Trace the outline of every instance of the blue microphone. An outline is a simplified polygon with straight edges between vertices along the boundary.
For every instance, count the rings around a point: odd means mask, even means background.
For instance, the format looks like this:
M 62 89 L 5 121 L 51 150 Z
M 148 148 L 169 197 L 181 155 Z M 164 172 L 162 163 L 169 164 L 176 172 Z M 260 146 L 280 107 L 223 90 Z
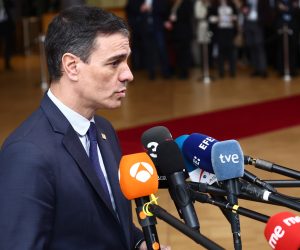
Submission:
M 244 173 L 244 157 L 243 152 L 239 144 L 236 140 L 228 140 L 226 141 L 217 142 L 212 146 L 211 155 L 211 162 L 212 168 L 214 172 L 217 177 L 218 181 L 222 181 L 236 178 L 243 177 Z
M 183 153 L 183 157 L 185 168 L 187 171 L 191 181 L 195 182 L 208 184 L 211 185 L 217 181 L 217 180 L 216 176 L 212 173 L 210 173 L 195 165 L 190 163 Z M 183 145 L 186 140 L 186 139 L 190 137 L 189 135 L 181 135 L 175 139 L 175 141 L 177 144 L 181 152 L 183 151 Z
M 244 156 L 241 148 L 239 144 L 236 140 L 226 140 L 228 141 L 217 142 L 212 146 L 211 155 L 211 161 L 214 172 L 217 177 L 218 181 L 223 181 L 226 187 L 227 191 L 227 199 L 231 205 L 237 205 L 238 201 L 237 197 L 240 191 L 238 180 L 238 178 L 244 176 Z M 242 249 L 242 245 L 240 231 L 240 226 L 239 215 L 236 213 L 231 213 L 231 228 L 233 235 L 234 245 L 234 249 Z
M 209 136 L 197 133 L 193 133 L 187 138 L 185 140 L 182 146 L 182 151 L 187 160 L 195 166 L 204 170 L 210 173 L 214 173 L 214 170 L 212 169 L 211 158 L 211 150 L 213 145 L 217 142 L 219 142 L 217 140 Z
M 219 141 L 206 135 L 194 133 L 185 139 L 181 148 L 183 155 L 188 161 L 190 163 L 194 166 L 196 166 L 207 172 L 214 174 L 214 170 L 212 166 L 212 161 L 211 152 L 213 145 Z M 244 174 L 243 179 L 247 180 L 260 186 L 272 192 L 277 192 L 272 186 L 265 182 L 261 180 L 250 172 L 244 169 Z M 244 156 L 243 161 L 247 160 L 250 157 Z

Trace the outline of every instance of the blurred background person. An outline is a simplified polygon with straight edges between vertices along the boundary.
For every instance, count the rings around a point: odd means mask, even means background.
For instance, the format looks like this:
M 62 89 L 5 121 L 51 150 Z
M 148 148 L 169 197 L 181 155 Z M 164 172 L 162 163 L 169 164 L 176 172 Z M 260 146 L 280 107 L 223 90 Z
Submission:
M 192 55 L 191 48 L 193 37 L 194 4 L 192 0 L 175 0 L 171 2 L 169 18 L 165 23 L 165 26 L 170 33 L 170 37 L 175 56 L 175 60 L 174 71 L 178 75 L 179 79 L 187 79 L 189 76 L 189 69 L 192 64 Z
M 84 0 L 59 0 L 61 1 L 57 1 L 59 2 L 59 6 L 60 10 L 63 10 L 69 7 L 77 5 L 82 5 L 86 4 L 86 1 Z
M 265 47 L 264 31 L 263 26 L 263 21 L 264 15 L 268 12 L 268 8 L 267 8 L 264 0 L 243 0 L 242 2 L 241 11 L 244 17 L 243 24 L 243 30 L 246 44 L 248 52 L 250 59 L 250 64 L 253 70 L 251 74 L 254 78 L 256 76 L 267 77 L 267 65 Z
M 170 78 L 170 68 L 165 34 L 164 23 L 168 16 L 168 4 L 167 0 L 128 0 L 126 7 L 126 11 L 129 23 L 133 32 L 132 42 L 134 55 L 133 60 L 136 69 L 138 63 L 144 63 L 146 69 L 148 73 L 148 78 L 152 80 L 156 78 L 156 72 L 158 64 L 160 64 L 161 75 L 165 78 Z M 144 61 L 141 61 L 143 57 Z
M 8 0 L 0 0 L 0 38 L 2 42 L 3 46 L 3 48 L 4 66 L 5 70 L 11 70 L 12 68 L 11 63 L 11 59 L 13 51 L 14 42 L 15 24 L 12 16 L 12 12 L 14 5 L 12 1 Z
M 299 1 L 293 0 L 277 0 L 276 5 L 277 14 L 276 23 L 278 37 L 277 44 L 277 70 L 282 77 L 286 72 L 286 66 L 291 76 L 296 75 L 296 65 L 297 57 L 299 49 L 299 22 L 298 18 L 299 5 Z M 284 44 L 284 39 L 285 35 L 287 39 L 287 45 Z
M 196 33 L 195 31 L 196 37 L 196 41 L 199 47 L 200 51 L 199 56 L 200 54 L 200 66 L 203 66 L 204 62 L 211 66 L 211 60 L 209 56 L 209 51 L 211 50 L 210 41 L 211 34 L 209 30 L 207 18 L 208 9 L 209 5 L 209 0 L 196 0 L 194 6 L 194 14 L 196 22 Z
M 237 10 L 235 4 L 230 0 L 217 0 L 213 5 L 209 12 L 208 17 L 209 22 L 215 26 L 214 30 L 214 34 L 218 52 L 217 60 L 218 64 L 218 71 L 219 77 L 223 78 L 225 74 L 225 67 L 227 61 L 229 65 L 229 72 L 231 77 L 236 77 L 236 48 L 234 42 L 235 38 L 237 34 Z

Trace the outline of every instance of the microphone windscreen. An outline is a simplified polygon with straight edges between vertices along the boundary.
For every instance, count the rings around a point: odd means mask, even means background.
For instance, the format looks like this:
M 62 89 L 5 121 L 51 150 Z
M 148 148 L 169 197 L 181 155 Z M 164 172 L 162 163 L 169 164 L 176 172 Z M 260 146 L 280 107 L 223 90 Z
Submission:
M 281 250 L 296 250 L 300 249 L 300 217 L 290 212 L 281 212 L 271 217 L 268 221 L 265 228 L 264 233 L 265 237 L 272 249 Z
M 150 157 L 144 152 L 140 153 L 132 154 L 122 156 L 120 163 L 119 174 L 119 179 L 120 185 L 122 192 L 126 198 L 130 200 L 138 198 L 152 194 L 157 192 L 158 188 L 158 177 L 156 169 Z
M 212 166 L 211 159 L 211 149 L 213 145 L 217 142 L 217 140 L 209 136 L 197 133 L 192 133 L 184 142 L 182 148 L 183 155 L 185 156 L 187 160 L 197 167 L 198 167 L 210 173 L 214 173 Z
M 165 141 L 159 144 L 157 150 L 157 156 L 158 167 L 161 173 L 167 176 L 168 176 L 176 172 L 179 172 L 184 171 L 184 161 L 180 150 L 175 141 L 171 140 L 172 141 Z
M 188 171 L 186 172 L 191 172 L 199 168 L 189 162 L 183 154 L 182 155 L 184 161 L 185 169 Z M 182 153 L 182 148 L 184 141 L 190 136 L 188 135 L 182 135 L 178 137 L 174 140 Z
M 172 136 L 170 132 L 166 127 L 162 126 L 157 126 L 149 129 L 144 132 L 141 137 L 141 142 L 143 146 L 151 158 L 154 162 L 156 165 L 157 153 L 158 152 L 156 152 L 158 144 L 164 141 L 168 140 L 172 140 Z
M 244 156 L 241 148 L 239 144 L 236 140 L 228 140 L 226 141 L 216 142 L 212 147 L 211 153 L 212 165 L 215 174 L 219 182 L 220 181 L 227 180 L 244 176 Z
M 203 170 L 190 163 L 183 154 L 182 154 L 185 166 L 186 171 L 187 170 L 190 180 L 194 182 L 205 183 L 211 185 L 217 181 L 216 176 L 213 174 Z M 175 141 L 182 153 L 183 142 L 184 144 L 185 140 L 190 136 L 188 135 L 183 135 L 176 138 Z

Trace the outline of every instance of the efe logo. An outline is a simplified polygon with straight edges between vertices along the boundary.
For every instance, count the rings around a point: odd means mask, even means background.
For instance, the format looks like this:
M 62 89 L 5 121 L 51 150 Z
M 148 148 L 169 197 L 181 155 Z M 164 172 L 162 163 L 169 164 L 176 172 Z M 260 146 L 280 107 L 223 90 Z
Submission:
M 137 180 L 144 183 L 148 181 L 151 177 L 152 176 L 154 171 L 152 167 L 149 163 L 145 162 L 136 162 L 130 169 L 130 175 Z

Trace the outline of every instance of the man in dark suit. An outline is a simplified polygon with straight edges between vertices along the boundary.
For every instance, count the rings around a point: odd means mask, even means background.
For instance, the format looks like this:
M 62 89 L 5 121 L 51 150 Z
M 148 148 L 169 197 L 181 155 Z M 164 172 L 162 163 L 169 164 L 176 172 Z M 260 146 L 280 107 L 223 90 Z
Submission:
M 4 46 L 3 50 L 4 64 L 5 70 L 11 70 L 12 68 L 11 63 L 11 59 L 13 50 L 14 40 L 15 24 L 13 19 L 12 12 L 14 7 L 14 3 L 10 0 L 0 0 L 0 42 L 2 42 Z
M 45 47 L 51 84 L 38 109 L 10 135 L 3 145 L 0 154 L 0 249 L 23 250 L 51 249 L 60 250 L 94 250 L 145 249 L 142 232 L 133 225 L 130 202 L 121 193 L 118 178 L 118 168 L 121 152 L 116 134 L 111 124 L 105 119 L 94 114 L 98 108 L 115 108 L 120 106 L 126 92 L 126 84 L 134 78 L 127 63 L 130 53 L 128 28 L 123 20 L 98 8 L 82 6 L 65 10 L 55 17 L 49 26 L 45 41 Z M 96 147 L 92 147 L 92 129 L 94 127 Z M 96 153 L 98 169 L 92 163 Z
M 147 71 L 149 79 L 154 80 L 156 77 L 157 66 L 160 66 L 161 75 L 165 78 L 170 78 L 170 66 L 165 35 L 164 22 L 168 17 L 168 0 L 128 0 L 126 6 L 126 10 L 129 23 L 134 33 L 133 39 L 133 45 L 135 45 L 135 51 L 134 64 L 140 63 L 144 63 Z M 145 60 L 143 62 L 139 59 Z M 139 64 L 134 66 L 140 66 Z

